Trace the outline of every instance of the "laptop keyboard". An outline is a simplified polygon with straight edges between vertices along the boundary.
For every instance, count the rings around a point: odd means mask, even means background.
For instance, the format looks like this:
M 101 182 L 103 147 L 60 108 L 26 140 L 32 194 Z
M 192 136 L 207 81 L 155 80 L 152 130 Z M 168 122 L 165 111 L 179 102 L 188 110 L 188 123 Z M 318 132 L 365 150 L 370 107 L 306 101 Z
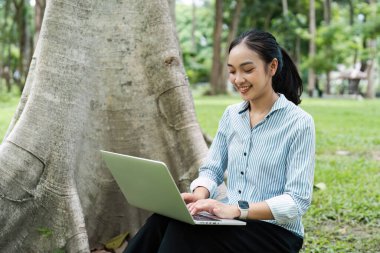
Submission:
M 219 221 L 219 219 L 211 218 L 213 217 L 206 216 L 199 214 L 194 215 L 192 216 L 194 220 L 199 221 Z

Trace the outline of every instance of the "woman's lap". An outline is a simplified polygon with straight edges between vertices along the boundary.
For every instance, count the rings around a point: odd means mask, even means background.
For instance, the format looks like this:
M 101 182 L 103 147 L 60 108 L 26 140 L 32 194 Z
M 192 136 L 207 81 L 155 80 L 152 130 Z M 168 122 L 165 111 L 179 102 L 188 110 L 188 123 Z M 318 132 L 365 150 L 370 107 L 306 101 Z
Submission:
M 266 222 L 253 220 L 247 221 L 247 226 L 229 226 L 191 225 L 155 214 L 147 220 L 147 222 L 134 238 L 130 242 L 125 253 L 140 252 L 161 252 L 159 253 L 174 252 L 187 253 L 216 252 L 220 253 L 227 252 L 237 252 L 241 253 L 246 252 L 298 252 L 302 244 L 302 239 L 283 228 L 277 226 Z

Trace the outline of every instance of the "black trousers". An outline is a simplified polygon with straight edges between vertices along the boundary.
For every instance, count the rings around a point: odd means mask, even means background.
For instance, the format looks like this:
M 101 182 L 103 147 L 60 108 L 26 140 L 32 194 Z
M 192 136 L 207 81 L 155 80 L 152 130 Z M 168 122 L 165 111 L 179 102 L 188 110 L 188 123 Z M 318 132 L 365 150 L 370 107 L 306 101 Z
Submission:
M 303 239 L 289 231 L 279 226 L 267 222 L 255 220 L 248 220 L 246 226 L 227 226 L 191 225 L 162 216 L 157 214 L 153 214 L 135 236 L 130 240 L 124 253 L 213 253 L 233 252 L 242 253 L 274 253 L 299 252 L 303 243 Z

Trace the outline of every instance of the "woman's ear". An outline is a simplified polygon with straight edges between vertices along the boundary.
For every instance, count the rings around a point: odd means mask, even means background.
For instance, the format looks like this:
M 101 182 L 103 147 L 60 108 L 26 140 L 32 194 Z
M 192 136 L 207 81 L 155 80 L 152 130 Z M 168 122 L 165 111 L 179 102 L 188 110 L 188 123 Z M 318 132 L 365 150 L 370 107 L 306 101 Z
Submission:
M 274 76 L 277 70 L 278 66 L 278 62 L 277 58 L 274 58 L 270 64 L 269 67 L 270 72 L 271 76 Z

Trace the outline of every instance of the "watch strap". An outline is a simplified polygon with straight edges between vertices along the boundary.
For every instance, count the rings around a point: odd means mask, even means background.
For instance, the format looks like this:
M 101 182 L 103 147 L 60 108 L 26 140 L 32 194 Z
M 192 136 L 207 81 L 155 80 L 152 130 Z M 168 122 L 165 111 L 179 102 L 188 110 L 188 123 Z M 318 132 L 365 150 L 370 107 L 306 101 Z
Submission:
M 249 209 L 249 205 L 248 202 L 244 201 L 239 201 L 238 205 L 239 211 L 240 209 L 240 214 L 239 219 L 246 220 L 248 216 Z

